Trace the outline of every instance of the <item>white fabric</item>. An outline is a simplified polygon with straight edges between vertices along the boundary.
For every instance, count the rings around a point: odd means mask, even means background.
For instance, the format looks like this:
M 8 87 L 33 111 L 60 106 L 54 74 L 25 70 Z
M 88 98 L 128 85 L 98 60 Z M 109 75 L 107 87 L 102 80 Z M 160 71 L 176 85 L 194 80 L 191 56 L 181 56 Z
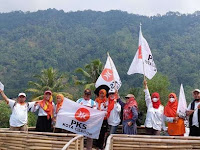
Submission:
M 39 103 L 35 107 L 32 107 L 32 109 L 31 110 L 32 112 L 36 112 L 38 110 L 38 116 L 47 116 L 47 113 L 40 107 Z M 54 117 L 56 114 L 55 114 L 56 108 L 54 102 L 52 104 L 53 105 L 53 109 L 54 109 Z M 39 110 L 38 110 L 39 109 Z
M 187 105 L 184 91 L 183 86 L 181 83 L 180 89 L 179 98 L 177 112 L 178 113 L 183 116 L 185 116 L 186 115 Z
M 160 105 L 158 109 L 153 108 L 153 103 L 152 105 L 151 98 L 149 92 L 149 90 L 147 89 L 144 90 L 145 94 L 145 102 L 146 100 L 147 111 L 145 123 L 145 127 L 152 128 L 156 130 L 157 130 L 161 131 L 161 129 L 166 130 L 166 128 L 164 122 L 164 109 L 163 105 Z
M 140 26 L 139 39 L 139 46 L 135 56 L 133 60 L 127 73 L 129 75 L 137 73 L 142 74 L 144 74 L 148 79 L 152 79 L 154 75 L 155 75 L 157 71 L 156 66 L 154 62 L 152 54 L 148 44 L 146 40 L 143 36 L 142 33 L 141 28 Z
M 106 103 L 101 103 L 100 110 L 103 111 L 107 111 L 108 105 L 108 101 L 104 102 Z M 96 102 L 96 107 L 98 110 L 99 106 L 99 103 Z
M 10 122 L 10 126 L 16 127 L 20 127 L 24 125 L 25 124 L 27 124 L 28 114 L 29 109 L 34 106 L 35 102 L 28 102 L 28 105 L 27 103 L 23 105 L 22 105 L 18 103 L 16 103 L 16 104 L 14 103 L 17 102 L 16 101 L 9 99 L 7 100 L 9 101 L 8 104 L 10 107 L 12 111 L 12 114 L 11 114 L 9 122 Z M 14 104 L 16 105 L 14 107 L 14 105 Z
M 173 123 L 173 121 L 174 117 L 168 117 L 164 115 L 164 120 L 167 122 Z
M 106 63 L 104 69 L 99 77 L 96 82 L 95 86 L 96 88 L 100 86 L 101 85 L 106 85 L 111 89 L 116 89 L 118 90 L 121 86 L 122 83 L 121 82 L 119 75 L 115 66 L 114 63 L 109 55 L 108 55 Z
M 194 111 L 192 121 L 192 126 L 194 126 L 199 127 L 198 118 L 198 105 L 200 105 L 200 102 L 195 102 L 194 106 L 195 104 L 194 109 Z M 191 103 L 190 103 L 187 109 L 190 110 L 191 110 Z
M 96 139 L 98 139 L 100 131 L 103 121 L 105 114 L 105 112 L 104 111 L 100 111 L 92 108 L 81 105 L 80 104 L 66 98 L 65 98 L 62 106 L 57 115 L 56 121 L 56 125 L 55 127 L 64 129 L 70 131 L 74 133 L 81 134 L 88 137 Z
M 119 103 L 114 104 L 114 107 L 110 113 L 109 119 L 108 117 L 107 120 L 108 124 L 112 126 L 116 126 L 119 125 L 119 124 L 121 120 L 120 118 L 121 106 Z
M 4 90 L 4 86 L 0 81 L 0 88 L 3 92 Z
M 75 102 L 82 104 L 80 105 L 86 106 L 92 108 L 97 109 L 96 104 L 96 102 L 91 99 L 87 100 L 83 99 L 85 98 L 81 98 L 79 99 Z M 93 101 L 93 102 L 92 103 L 92 101 Z

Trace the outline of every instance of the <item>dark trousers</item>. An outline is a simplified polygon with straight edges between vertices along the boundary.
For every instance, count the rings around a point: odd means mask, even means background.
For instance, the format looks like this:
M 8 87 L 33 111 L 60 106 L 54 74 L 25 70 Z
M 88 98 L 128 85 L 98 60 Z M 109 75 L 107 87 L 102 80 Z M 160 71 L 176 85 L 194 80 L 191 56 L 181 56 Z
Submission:
M 103 149 L 104 148 L 105 138 L 106 138 L 105 135 L 107 131 L 108 127 L 107 120 L 104 120 L 100 131 L 99 138 L 97 141 L 96 145 L 98 148 Z
M 189 136 L 200 136 L 200 127 L 192 126 L 191 125 L 190 130 Z
M 52 121 L 51 118 L 47 119 L 47 116 L 38 116 L 36 127 L 36 131 L 43 132 L 52 132 L 52 123 L 51 125 Z
M 146 126 L 145 130 L 146 128 L 146 135 L 160 135 L 160 131 L 158 130 L 156 130 L 152 128 L 147 128 Z

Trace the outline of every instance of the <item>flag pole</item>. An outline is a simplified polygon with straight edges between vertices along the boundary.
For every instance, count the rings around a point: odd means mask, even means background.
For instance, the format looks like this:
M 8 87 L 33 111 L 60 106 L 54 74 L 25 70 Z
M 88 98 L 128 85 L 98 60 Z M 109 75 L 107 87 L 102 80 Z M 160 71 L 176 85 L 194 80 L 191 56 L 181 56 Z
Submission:
M 109 52 L 107 52 L 107 55 L 109 59 L 109 64 L 110 62 L 111 69 L 113 73 L 114 84 L 115 90 L 116 92 L 116 84 L 114 74 L 112 63 L 111 64 Z
M 146 80 L 145 75 L 145 69 L 143 56 L 144 56 L 142 52 L 143 52 L 142 46 L 141 44 L 141 48 L 142 58 L 143 66 L 143 70 L 144 82 Z M 141 35 L 142 35 L 141 27 L 142 25 L 140 21 L 140 29 L 139 38 L 139 40 Z

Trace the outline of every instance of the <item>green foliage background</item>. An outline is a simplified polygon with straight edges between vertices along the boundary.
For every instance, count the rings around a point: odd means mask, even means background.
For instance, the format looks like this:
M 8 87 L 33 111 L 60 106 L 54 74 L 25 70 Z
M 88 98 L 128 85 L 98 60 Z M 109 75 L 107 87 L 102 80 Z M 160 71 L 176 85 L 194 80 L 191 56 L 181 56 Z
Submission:
M 168 78 L 169 86 L 164 85 L 168 83 L 163 83 L 165 94 L 161 93 L 163 102 L 166 101 L 168 92 L 173 91 L 178 95 L 181 82 L 183 84 L 188 102 L 192 100 L 191 91 L 195 88 L 200 88 L 200 12 L 196 12 L 192 14 L 181 14 L 177 12 L 169 12 L 164 16 L 159 15 L 150 17 L 137 15 L 115 10 L 106 12 L 97 12 L 89 10 L 85 11 L 70 12 L 66 13 L 62 10 L 48 9 L 48 10 L 33 12 L 25 12 L 19 11 L 0 14 L 0 80 L 5 86 L 5 93 L 11 98 L 16 97 L 18 92 L 25 91 L 28 87 L 28 81 L 35 81 L 33 76 L 40 73 L 41 69 L 45 69 L 52 67 L 63 73 L 67 73 L 69 77 L 68 81 L 69 85 L 66 92 L 73 95 L 74 100 L 78 98 L 82 95 L 83 87 L 76 87 L 73 81 L 74 74 L 78 76 L 74 71 L 77 68 L 82 68 L 93 60 L 100 59 L 104 64 L 107 57 L 106 53 L 109 52 L 119 73 L 122 82 L 122 86 L 119 91 L 122 97 L 132 90 L 140 95 L 144 93 L 141 92 L 143 77 L 142 75 L 134 75 L 128 76 L 127 72 L 135 54 L 138 46 L 139 23 L 142 23 L 142 31 L 144 36 L 148 42 L 154 57 L 155 62 L 162 79 Z M 154 79 L 152 85 L 149 81 L 150 92 L 153 92 L 153 89 L 159 90 L 160 83 L 158 79 Z M 30 92 L 28 96 L 30 101 Z M 139 99 L 143 99 L 142 95 Z M 6 109 L 1 107 L 0 109 Z

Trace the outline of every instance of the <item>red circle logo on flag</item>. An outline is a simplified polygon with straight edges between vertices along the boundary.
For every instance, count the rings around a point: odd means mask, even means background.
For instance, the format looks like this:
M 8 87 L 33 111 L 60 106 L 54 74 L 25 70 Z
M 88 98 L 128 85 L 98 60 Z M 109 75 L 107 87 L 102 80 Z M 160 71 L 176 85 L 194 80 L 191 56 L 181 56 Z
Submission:
M 75 118 L 79 121 L 83 122 L 87 121 L 90 117 L 90 113 L 89 110 L 88 110 L 85 108 L 80 108 L 76 111 L 75 116 Z
M 107 69 L 104 69 L 101 75 L 104 80 L 108 82 L 113 81 L 114 77 L 113 76 L 113 71 L 111 69 L 105 68 Z

